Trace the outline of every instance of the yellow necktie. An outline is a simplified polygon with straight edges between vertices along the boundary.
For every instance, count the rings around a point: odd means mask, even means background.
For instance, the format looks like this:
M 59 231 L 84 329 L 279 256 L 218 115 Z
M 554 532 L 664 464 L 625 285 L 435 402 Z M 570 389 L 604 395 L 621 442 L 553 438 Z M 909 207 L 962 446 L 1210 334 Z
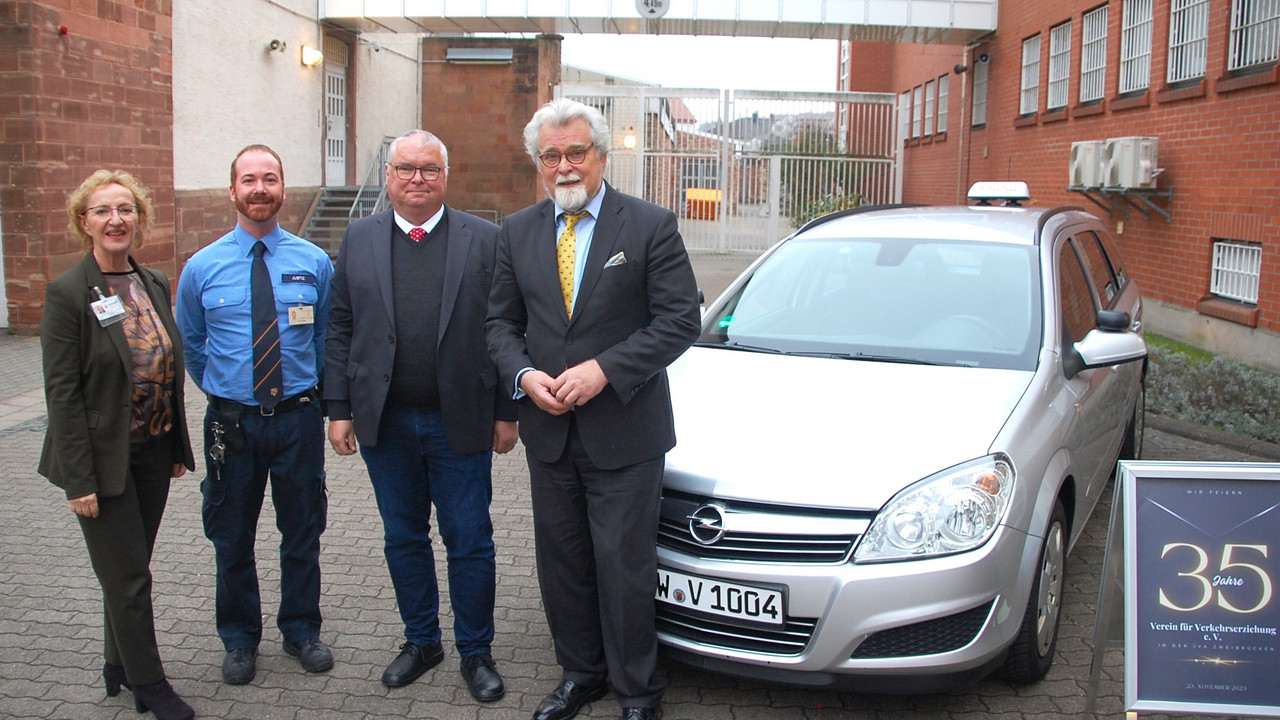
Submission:
M 558 239 L 557 259 L 563 299 L 567 316 L 572 317 L 573 297 L 573 290 L 576 256 L 576 237 L 575 226 L 580 219 L 587 216 L 588 212 L 584 210 L 578 213 L 564 213 L 565 226 Z

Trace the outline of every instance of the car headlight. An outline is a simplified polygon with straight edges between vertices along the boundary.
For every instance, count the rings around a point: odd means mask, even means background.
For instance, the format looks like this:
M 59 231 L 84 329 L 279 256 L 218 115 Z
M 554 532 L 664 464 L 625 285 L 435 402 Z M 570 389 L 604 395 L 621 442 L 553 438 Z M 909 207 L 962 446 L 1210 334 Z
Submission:
M 854 562 L 866 562 L 917 559 L 966 551 L 980 546 L 988 540 L 1005 517 L 1015 478 L 1015 471 L 1009 458 L 1002 454 L 995 454 L 956 466 L 913 484 L 890 500 L 880 512 L 859 543 L 854 555 Z

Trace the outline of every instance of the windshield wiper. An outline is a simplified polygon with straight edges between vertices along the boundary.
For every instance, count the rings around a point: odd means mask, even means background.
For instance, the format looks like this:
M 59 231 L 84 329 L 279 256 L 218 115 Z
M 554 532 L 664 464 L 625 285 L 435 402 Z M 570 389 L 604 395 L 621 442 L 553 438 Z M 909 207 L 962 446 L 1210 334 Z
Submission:
M 776 348 L 746 344 L 733 341 L 726 341 L 721 343 L 700 341 L 694 344 L 697 347 L 703 347 L 727 349 L 748 352 L 754 352 L 772 354 L 788 354 L 783 351 Z
M 934 366 L 950 365 L 952 363 L 943 363 L 924 360 L 916 358 L 883 354 L 875 354 L 858 351 L 850 353 L 828 354 L 829 357 L 853 360 L 863 360 L 867 361 Z

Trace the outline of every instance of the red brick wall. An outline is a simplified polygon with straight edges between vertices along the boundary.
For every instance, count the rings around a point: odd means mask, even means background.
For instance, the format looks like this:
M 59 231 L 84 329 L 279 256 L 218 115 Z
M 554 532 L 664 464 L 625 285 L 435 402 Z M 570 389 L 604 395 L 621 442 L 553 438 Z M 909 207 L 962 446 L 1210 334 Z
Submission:
M 536 108 L 552 99 L 554 87 L 560 83 L 560 37 L 552 35 L 530 40 L 499 38 L 426 38 L 423 42 L 423 127 L 440 137 L 449 149 L 450 172 L 447 202 L 461 209 L 497 210 L 504 217 L 542 198 L 533 164 L 524 150 L 522 132 Z M 514 49 L 513 64 L 456 64 L 444 62 L 448 47 L 497 47 Z
M 67 194 L 95 169 L 127 169 L 151 190 L 156 207 L 156 224 L 138 258 L 174 275 L 173 225 L 172 0 L 19 2 L 0 1 L 0 205 L 3 209 L 5 287 L 11 331 L 28 334 L 38 329 L 46 282 L 82 257 L 82 248 L 66 231 L 65 203 Z
M 176 216 L 175 248 L 179 267 L 184 267 L 187 260 L 197 251 L 213 242 L 231 230 L 236 222 L 236 214 L 227 189 L 180 191 L 175 196 Z M 286 202 L 279 215 L 279 223 L 284 230 L 303 236 L 302 224 L 320 188 L 309 187 L 295 188 L 286 187 Z M 228 157 L 228 170 L 232 157 Z
M 1147 297 L 1194 311 L 1208 292 L 1212 245 L 1214 237 L 1262 243 L 1263 251 L 1260 297 L 1257 314 L 1236 314 L 1229 320 L 1248 323 L 1255 317 L 1258 329 L 1280 333 L 1280 226 L 1275 209 L 1280 206 L 1280 75 L 1274 67 L 1252 77 L 1227 78 L 1226 65 L 1230 2 L 1211 2 L 1207 78 L 1188 88 L 1169 88 L 1165 82 L 1168 41 L 1169 0 L 1155 0 L 1150 90 L 1136 97 L 1118 97 L 1122 3 L 1110 1 L 1105 100 L 1096 108 L 1079 106 L 1082 13 L 1098 6 L 1096 1 L 1021 0 L 1000 5 L 999 33 L 975 51 L 991 54 L 987 121 L 984 127 L 970 127 L 971 72 L 951 76 L 948 131 L 945 141 L 910 142 L 905 154 L 904 200 L 937 203 L 955 202 L 974 180 L 1026 180 L 1038 205 L 1075 204 L 1104 217 L 1108 214 L 1081 195 L 1066 191 L 1071 142 L 1137 135 L 1158 137 L 1158 188 L 1174 190 L 1172 201 L 1154 200 L 1173 214 L 1170 223 L 1154 212 L 1150 220 L 1133 208 L 1121 227 L 1118 214 L 1110 219 L 1129 265 Z M 894 48 L 892 85 L 867 89 L 901 93 L 966 61 L 962 47 L 900 45 Z M 1072 22 L 1070 99 L 1066 111 L 1046 115 L 1049 30 L 1069 18 Z M 1042 39 L 1039 113 L 1025 118 L 1018 116 L 1022 40 L 1038 33 Z

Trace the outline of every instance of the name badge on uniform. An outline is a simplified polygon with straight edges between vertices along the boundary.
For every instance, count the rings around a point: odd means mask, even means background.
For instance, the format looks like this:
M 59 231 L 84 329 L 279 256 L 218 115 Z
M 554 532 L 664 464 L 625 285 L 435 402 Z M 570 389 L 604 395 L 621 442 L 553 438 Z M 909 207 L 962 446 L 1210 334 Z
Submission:
M 315 320 L 314 315 L 314 306 L 307 305 L 305 306 L 291 306 L 289 309 L 289 325 L 305 325 L 314 324 Z
M 102 327 L 107 327 L 123 320 L 127 312 L 120 297 L 116 295 L 104 296 L 98 287 L 94 285 L 93 289 L 100 299 L 89 304 L 91 308 Z

